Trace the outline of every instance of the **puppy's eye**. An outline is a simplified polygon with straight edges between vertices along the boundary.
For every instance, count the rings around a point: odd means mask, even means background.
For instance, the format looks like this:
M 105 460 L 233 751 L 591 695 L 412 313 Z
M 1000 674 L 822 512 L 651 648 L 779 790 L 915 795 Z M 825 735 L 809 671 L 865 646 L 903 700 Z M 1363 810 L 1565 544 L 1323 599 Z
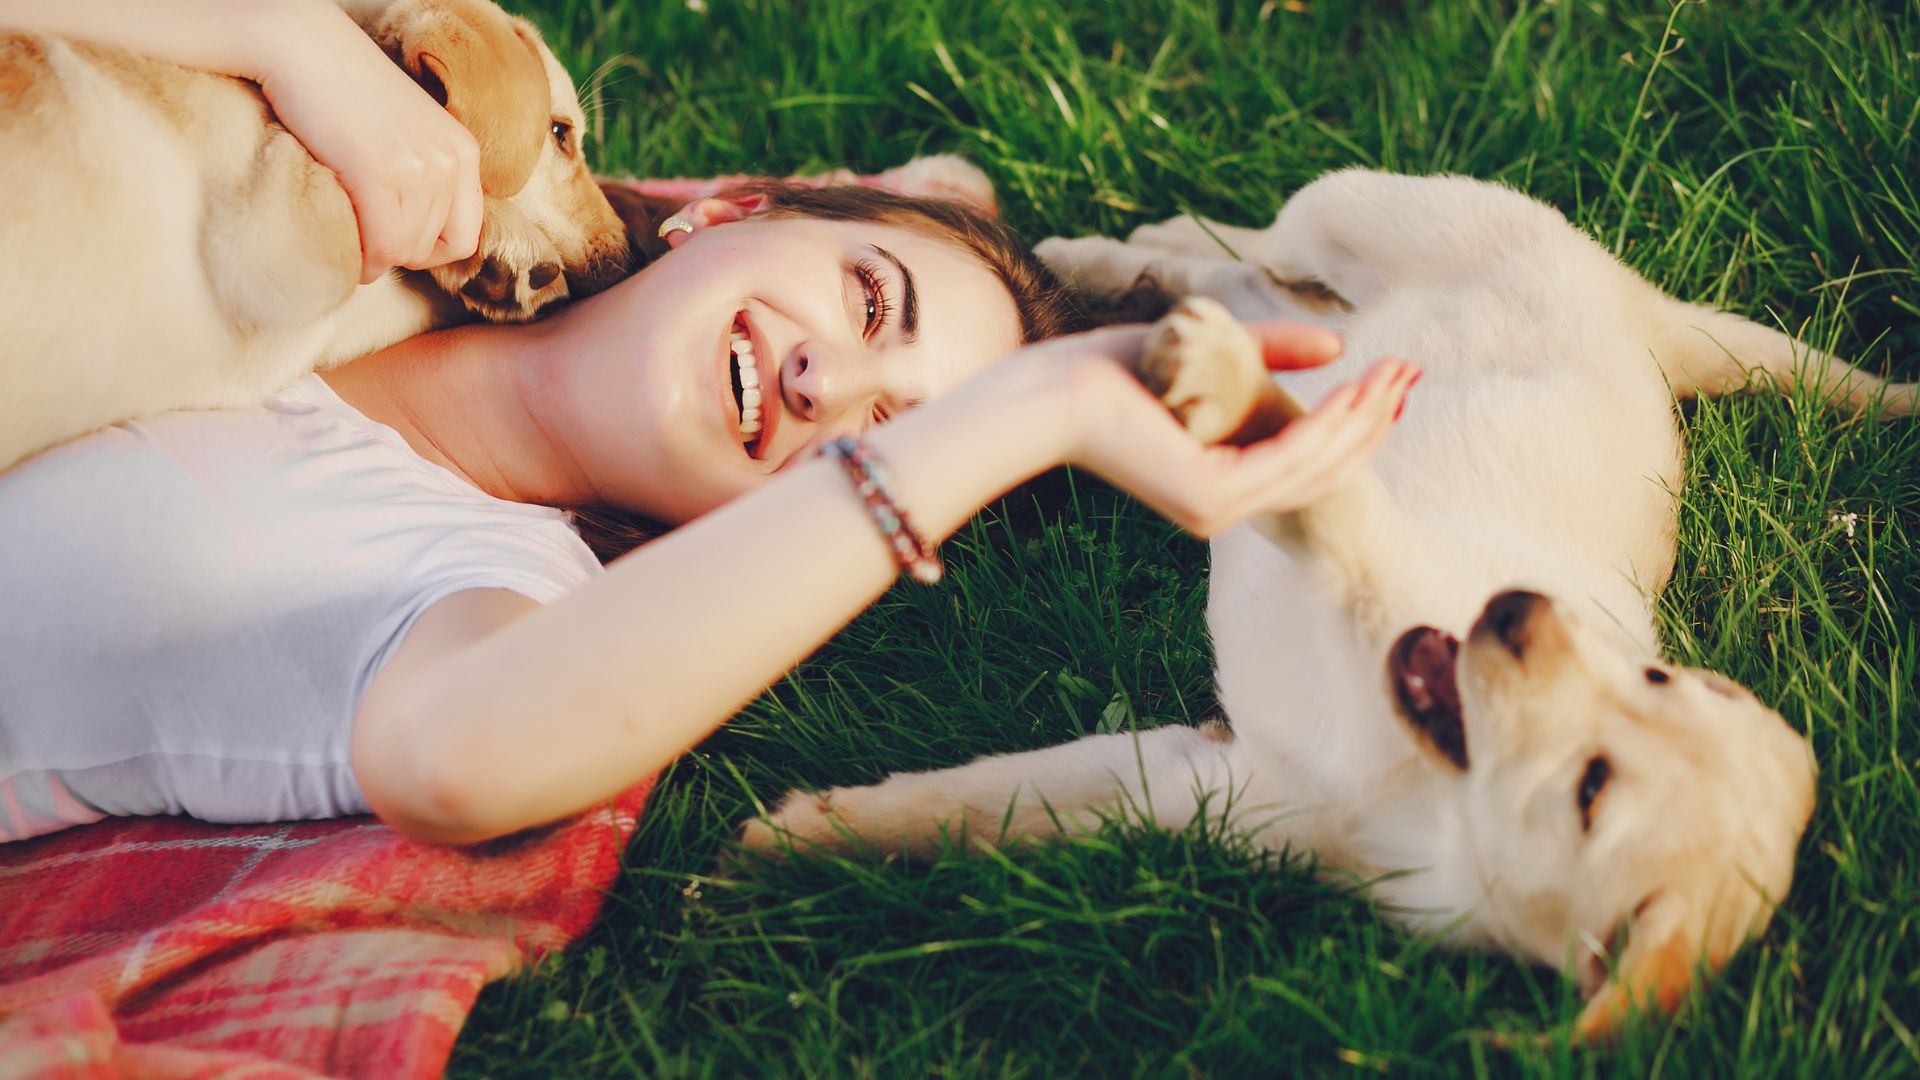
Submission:
M 1659 685 L 1668 683 L 1670 679 L 1668 673 L 1658 668 L 1650 667 L 1645 670 L 1645 678 L 1651 684 Z
M 1583 773 L 1577 791 L 1577 800 L 1583 831 L 1590 831 L 1593 805 L 1611 778 L 1612 770 L 1609 760 L 1604 756 L 1597 755 L 1589 760 Z
M 571 154 L 572 150 L 571 136 L 574 126 L 565 120 L 553 120 L 550 131 L 557 147 L 562 153 Z

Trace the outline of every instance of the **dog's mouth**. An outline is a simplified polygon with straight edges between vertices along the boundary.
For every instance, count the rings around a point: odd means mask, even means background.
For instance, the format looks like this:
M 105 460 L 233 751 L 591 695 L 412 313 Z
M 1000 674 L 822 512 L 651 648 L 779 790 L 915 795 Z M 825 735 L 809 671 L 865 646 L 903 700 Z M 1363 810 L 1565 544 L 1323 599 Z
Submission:
M 1388 672 L 1395 699 L 1405 721 L 1439 753 L 1459 768 L 1467 769 L 1468 759 L 1463 716 L 1456 674 L 1459 641 L 1451 635 L 1432 627 L 1420 626 L 1404 632 L 1388 652 Z

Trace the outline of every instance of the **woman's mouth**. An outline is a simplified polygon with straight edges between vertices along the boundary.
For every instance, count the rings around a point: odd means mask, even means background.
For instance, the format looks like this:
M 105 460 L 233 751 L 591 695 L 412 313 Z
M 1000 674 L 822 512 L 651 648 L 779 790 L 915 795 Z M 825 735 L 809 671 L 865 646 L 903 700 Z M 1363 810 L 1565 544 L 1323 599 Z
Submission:
M 760 365 L 743 311 L 736 315 L 729 334 L 728 345 L 730 360 L 728 367 L 735 412 L 736 434 L 750 458 L 760 459 L 765 445 L 770 409 L 763 409 L 764 396 Z

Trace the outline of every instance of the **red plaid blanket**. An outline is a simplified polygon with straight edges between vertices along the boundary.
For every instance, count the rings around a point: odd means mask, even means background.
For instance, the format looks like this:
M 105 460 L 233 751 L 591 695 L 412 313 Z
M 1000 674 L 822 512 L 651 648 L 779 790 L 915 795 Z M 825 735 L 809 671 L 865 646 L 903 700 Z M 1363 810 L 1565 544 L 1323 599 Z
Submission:
M 176 819 L 114 820 L 0 848 L 0 1078 L 173 1077 L 429 1077 L 438 1075 L 481 986 L 574 939 L 591 925 L 651 787 L 648 781 L 608 806 L 559 826 L 479 847 L 459 849 L 416 843 L 367 818 L 235 829 Z

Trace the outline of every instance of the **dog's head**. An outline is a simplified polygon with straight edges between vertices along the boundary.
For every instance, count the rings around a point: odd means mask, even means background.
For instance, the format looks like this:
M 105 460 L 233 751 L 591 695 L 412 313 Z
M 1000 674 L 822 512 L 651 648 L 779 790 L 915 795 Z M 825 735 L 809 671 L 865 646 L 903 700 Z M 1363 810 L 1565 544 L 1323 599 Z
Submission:
M 1387 677 L 1395 705 L 1458 806 L 1484 893 L 1476 920 L 1509 947 L 1553 967 L 1572 961 L 1587 1002 L 1576 1032 L 1582 1039 L 1604 1038 L 1634 1005 L 1652 1003 L 1671 1011 L 1686 994 L 1699 963 L 1717 971 L 1747 938 L 1762 929 L 1791 882 L 1796 848 L 1813 806 L 1814 764 L 1802 738 L 1746 689 L 1712 672 L 1649 664 L 1538 593 L 1513 591 L 1492 598 L 1463 644 L 1431 627 L 1408 630 L 1389 652 Z
M 370 32 L 408 73 L 465 125 L 478 143 L 485 208 L 480 247 L 472 258 L 434 269 L 434 281 L 476 314 L 494 321 L 523 321 L 554 302 L 596 293 L 632 271 L 634 260 L 625 228 L 590 172 L 582 149 L 588 124 L 571 78 L 529 22 L 509 16 L 487 0 L 402 0 L 388 9 Z

